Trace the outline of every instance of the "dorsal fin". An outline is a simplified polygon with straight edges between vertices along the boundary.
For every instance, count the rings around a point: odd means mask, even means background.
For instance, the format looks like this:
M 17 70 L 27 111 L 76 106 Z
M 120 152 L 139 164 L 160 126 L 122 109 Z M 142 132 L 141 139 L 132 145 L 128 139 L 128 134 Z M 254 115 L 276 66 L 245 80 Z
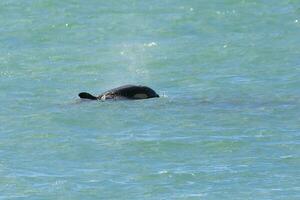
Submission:
M 80 92 L 78 96 L 83 99 L 97 100 L 97 97 L 94 96 L 88 93 L 84 92 L 81 93 Z

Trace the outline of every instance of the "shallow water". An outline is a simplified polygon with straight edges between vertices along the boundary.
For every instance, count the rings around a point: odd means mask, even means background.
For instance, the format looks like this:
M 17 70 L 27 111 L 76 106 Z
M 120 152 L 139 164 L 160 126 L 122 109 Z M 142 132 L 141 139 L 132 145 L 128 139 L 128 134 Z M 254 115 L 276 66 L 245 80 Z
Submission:
M 300 136 L 300 58 L 300 2 L 291 0 L 259 1 L 166 1 L 76 1 L 72 0 L 58 1 L 27 1 L 8 0 L 0 2 L 0 97 L 1 101 L 0 116 L 0 199 L 217 199 L 300 199 L 300 150 L 299 146 Z M 77 96 L 79 92 L 85 91 L 96 94 L 123 84 L 140 84 L 150 86 L 160 94 L 163 98 L 135 101 L 79 102 Z

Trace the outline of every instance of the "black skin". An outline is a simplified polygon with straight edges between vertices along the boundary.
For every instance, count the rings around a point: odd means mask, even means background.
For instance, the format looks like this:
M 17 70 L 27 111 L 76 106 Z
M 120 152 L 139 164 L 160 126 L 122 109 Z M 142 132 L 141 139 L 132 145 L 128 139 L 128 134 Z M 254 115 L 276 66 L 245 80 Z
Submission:
M 150 88 L 145 86 L 125 85 L 120 87 L 109 90 L 103 93 L 98 96 L 97 97 L 85 92 L 80 93 L 79 96 L 80 98 L 84 99 L 95 100 L 108 99 L 112 99 L 123 98 L 133 100 L 143 99 L 154 98 L 159 97 L 159 96 L 154 90 Z

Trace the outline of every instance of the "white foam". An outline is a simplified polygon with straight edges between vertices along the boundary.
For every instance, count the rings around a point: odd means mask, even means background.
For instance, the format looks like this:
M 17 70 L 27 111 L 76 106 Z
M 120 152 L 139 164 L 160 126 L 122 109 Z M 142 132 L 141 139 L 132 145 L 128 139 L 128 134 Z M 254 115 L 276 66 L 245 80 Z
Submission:
M 163 171 L 159 171 L 158 174 L 167 174 L 169 172 L 166 170 L 161 170 Z
M 150 47 L 157 46 L 157 43 L 153 42 L 151 42 L 147 44 L 146 42 L 144 45 L 145 46 Z

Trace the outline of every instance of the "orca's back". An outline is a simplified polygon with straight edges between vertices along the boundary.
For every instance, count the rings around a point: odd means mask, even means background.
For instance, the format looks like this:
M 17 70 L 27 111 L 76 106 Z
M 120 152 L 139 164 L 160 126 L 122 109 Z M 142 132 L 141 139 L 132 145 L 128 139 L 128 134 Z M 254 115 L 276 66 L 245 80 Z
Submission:
M 152 89 L 146 86 L 127 85 L 126 85 L 119 87 L 109 90 L 103 94 L 107 94 L 109 93 L 124 97 L 128 98 L 129 99 L 143 99 L 159 97 L 159 95 Z

